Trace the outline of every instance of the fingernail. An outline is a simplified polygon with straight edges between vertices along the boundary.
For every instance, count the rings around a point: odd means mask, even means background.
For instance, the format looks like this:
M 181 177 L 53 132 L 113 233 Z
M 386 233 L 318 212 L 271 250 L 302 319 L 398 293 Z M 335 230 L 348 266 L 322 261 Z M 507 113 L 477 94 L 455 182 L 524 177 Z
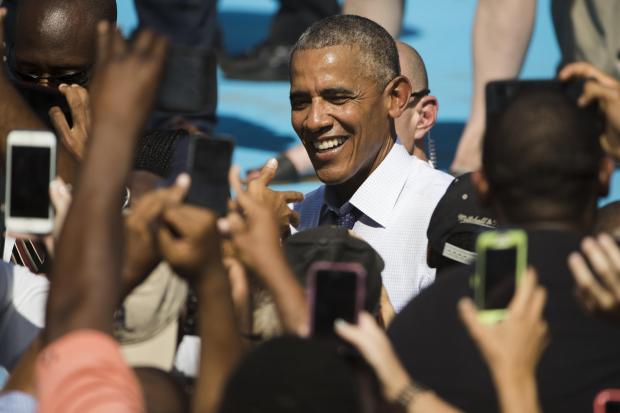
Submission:
M 334 326 L 337 328 L 342 327 L 346 327 L 349 323 L 342 319 L 336 319 L 334 323 Z
M 186 173 L 181 173 L 177 178 L 175 183 L 177 186 L 184 187 L 188 187 L 190 184 L 190 176 Z
M 272 158 L 267 162 L 266 166 L 270 168 L 277 168 L 278 166 L 278 162 L 276 158 Z

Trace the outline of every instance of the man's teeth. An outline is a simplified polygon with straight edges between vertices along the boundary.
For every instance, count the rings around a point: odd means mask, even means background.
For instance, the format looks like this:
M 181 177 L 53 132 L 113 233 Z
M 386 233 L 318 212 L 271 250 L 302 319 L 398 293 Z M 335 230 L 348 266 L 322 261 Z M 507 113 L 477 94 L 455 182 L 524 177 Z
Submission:
M 346 141 L 346 138 L 335 138 L 333 139 L 325 140 L 314 142 L 314 147 L 318 150 L 325 150 L 340 146 L 341 145 Z

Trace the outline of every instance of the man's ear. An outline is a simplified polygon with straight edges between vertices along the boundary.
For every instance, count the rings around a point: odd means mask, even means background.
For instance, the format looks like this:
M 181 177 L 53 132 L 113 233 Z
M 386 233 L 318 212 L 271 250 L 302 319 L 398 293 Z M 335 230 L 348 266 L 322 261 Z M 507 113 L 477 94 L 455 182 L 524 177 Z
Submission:
M 612 157 L 607 155 L 602 159 L 601 165 L 599 169 L 598 180 L 599 187 L 598 196 L 607 196 L 609 192 L 611 177 L 615 169 L 615 163 Z
M 416 126 L 414 138 L 416 140 L 424 138 L 430 130 L 436 123 L 439 106 L 436 97 L 432 96 L 424 96 L 416 106 L 416 110 L 419 114 Z
M 472 172 L 470 177 L 475 190 L 479 201 L 481 205 L 488 207 L 491 203 L 491 196 L 489 184 L 483 171 L 479 169 L 479 171 Z
M 411 98 L 412 91 L 412 87 L 409 79 L 401 75 L 399 75 L 388 84 L 385 89 L 386 97 L 388 100 L 388 112 L 390 117 L 394 119 L 398 118 L 406 108 Z

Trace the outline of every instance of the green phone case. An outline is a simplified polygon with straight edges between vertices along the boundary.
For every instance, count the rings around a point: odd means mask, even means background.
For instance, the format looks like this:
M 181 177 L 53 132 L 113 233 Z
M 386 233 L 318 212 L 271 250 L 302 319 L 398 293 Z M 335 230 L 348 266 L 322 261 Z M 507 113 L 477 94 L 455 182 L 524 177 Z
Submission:
M 503 320 L 507 314 L 507 309 L 502 309 L 484 310 L 485 306 L 485 297 L 486 251 L 489 249 L 503 249 L 516 248 L 516 270 L 515 274 L 516 280 L 515 282 L 518 287 L 527 265 L 527 234 L 522 230 L 506 230 L 504 231 L 490 231 L 482 233 L 477 240 L 476 247 L 477 257 L 476 261 L 475 272 L 472 278 L 472 286 L 474 290 L 474 299 L 479 309 L 479 319 L 485 323 L 494 323 Z

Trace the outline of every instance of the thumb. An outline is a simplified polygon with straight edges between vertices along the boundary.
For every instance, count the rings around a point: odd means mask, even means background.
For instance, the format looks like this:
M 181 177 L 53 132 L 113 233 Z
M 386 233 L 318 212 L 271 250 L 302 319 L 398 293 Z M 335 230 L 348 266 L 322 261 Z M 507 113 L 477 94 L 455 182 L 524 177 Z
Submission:
M 273 180 L 277 171 L 278 167 L 278 162 L 276 158 L 271 158 L 265 165 L 261 170 L 259 177 L 254 180 L 266 186 Z

